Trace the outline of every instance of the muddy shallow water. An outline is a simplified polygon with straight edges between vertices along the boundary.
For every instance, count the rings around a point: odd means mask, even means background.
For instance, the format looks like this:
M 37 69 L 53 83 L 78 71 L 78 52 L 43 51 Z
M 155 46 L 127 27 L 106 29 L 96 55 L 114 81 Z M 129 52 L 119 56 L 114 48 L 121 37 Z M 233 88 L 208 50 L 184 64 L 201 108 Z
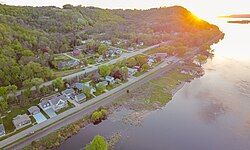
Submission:
M 161 150 L 165 149 L 176 150 L 243 150 L 250 150 L 250 56 L 249 40 L 250 30 L 250 25 L 232 24 L 227 24 L 225 20 L 220 20 L 217 23 L 226 35 L 224 40 L 212 47 L 215 49 L 215 56 L 204 65 L 205 73 L 203 77 L 194 80 L 190 83 L 187 83 L 174 95 L 173 100 L 161 109 L 148 113 L 143 118 L 139 125 L 135 125 L 125 124 L 121 119 L 123 115 L 130 112 L 123 109 L 114 113 L 111 117 L 98 125 L 90 125 L 81 130 L 78 134 L 65 141 L 59 149 L 65 150 L 72 149 L 82 149 L 97 133 L 108 138 L 115 133 L 121 133 L 122 139 L 116 144 L 115 149 L 134 150 L 145 149 L 149 150 L 154 149 Z

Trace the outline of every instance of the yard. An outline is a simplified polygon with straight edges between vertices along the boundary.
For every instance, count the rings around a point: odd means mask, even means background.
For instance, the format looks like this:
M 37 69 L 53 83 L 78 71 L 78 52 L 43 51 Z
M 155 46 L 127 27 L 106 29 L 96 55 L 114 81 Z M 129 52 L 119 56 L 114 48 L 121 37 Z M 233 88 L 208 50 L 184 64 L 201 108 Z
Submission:
M 73 106 L 75 105 L 69 102 L 68 103 L 68 107 L 64 108 L 63 108 L 57 112 L 56 113 L 57 115 L 62 113 L 76 106 Z
M 28 113 L 28 108 L 30 108 L 32 106 L 38 105 L 39 101 L 39 99 L 37 99 L 31 102 L 27 105 L 22 107 L 14 107 L 10 108 L 10 112 L 9 113 L 7 112 L 2 119 L 2 121 L 4 125 L 6 133 L 14 132 L 15 128 L 12 122 L 13 118 L 14 118 L 18 115 L 22 115 L 23 114 Z M 33 124 L 35 121 L 33 118 L 32 120 Z

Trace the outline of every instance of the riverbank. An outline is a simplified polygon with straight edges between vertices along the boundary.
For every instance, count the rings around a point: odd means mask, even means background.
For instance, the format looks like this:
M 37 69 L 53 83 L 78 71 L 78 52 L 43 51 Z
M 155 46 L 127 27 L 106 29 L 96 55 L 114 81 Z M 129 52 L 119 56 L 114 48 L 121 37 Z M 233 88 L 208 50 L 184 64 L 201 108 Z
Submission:
M 126 115 L 122 119 L 124 123 L 136 126 L 140 125 L 140 121 L 141 122 L 145 116 L 146 117 L 149 112 L 160 108 L 165 105 L 171 100 L 174 93 L 173 91 L 177 92 L 178 91 L 173 89 L 180 89 L 180 85 L 182 85 L 186 82 L 195 77 L 189 74 L 185 74 L 181 73 L 182 68 L 178 68 L 169 72 L 168 74 L 163 74 L 152 80 L 129 92 L 124 94 L 117 98 L 114 102 L 104 107 L 109 110 L 109 114 L 111 114 L 118 109 L 124 108 L 132 112 Z M 44 137 L 38 141 L 33 142 L 28 146 L 24 149 L 28 149 L 41 148 L 50 149 L 58 147 L 60 144 L 80 131 L 80 129 L 91 123 L 89 116 L 86 116 L 78 121 L 63 128 Z

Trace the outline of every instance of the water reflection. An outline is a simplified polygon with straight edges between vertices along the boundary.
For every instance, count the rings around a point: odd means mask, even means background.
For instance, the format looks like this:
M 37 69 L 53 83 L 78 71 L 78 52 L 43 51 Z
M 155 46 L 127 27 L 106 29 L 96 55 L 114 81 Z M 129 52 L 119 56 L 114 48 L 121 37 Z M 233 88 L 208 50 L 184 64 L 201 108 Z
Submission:
M 185 150 L 193 149 L 212 150 L 219 150 L 223 149 L 230 150 L 249 150 L 250 148 L 250 73 L 250 59 L 249 40 L 248 36 L 250 35 L 249 25 L 227 24 L 225 20 L 219 20 L 217 23 L 226 34 L 225 39 L 218 44 L 213 46 L 215 50 L 215 57 L 204 65 L 206 75 L 187 84 L 179 91 L 178 91 L 171 102 L 160 110 L 154 111 L 145 117 L 141 126 L 132 126 L 124 123 L 119 119 L 123 114 L 130 113 L 125 110 L 118 111 L 114 116 L 97 126 L 90 125 L 84 129 L 78 134 L 74 136 L 65 142 L 60 149 L 80 149 L 93 138 L 96 134 L 100 134 L 109 137 L 114 133 L 118 132 L 124 135 L 122 139 L 114 148 L 123 150 L 154 149 L 160 150 L 164 149 Z

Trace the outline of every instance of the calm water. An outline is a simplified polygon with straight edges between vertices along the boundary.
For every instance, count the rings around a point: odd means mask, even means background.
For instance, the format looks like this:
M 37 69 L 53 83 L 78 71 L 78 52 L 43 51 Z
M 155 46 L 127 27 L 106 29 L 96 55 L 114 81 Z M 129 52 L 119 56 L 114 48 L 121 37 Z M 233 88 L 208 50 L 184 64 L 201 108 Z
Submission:
M 140 150 L 138 149 L 151 150 L 153 149 L 162 150 L 249 150 L 250 148 L 250 47 L 250 25 L 232 24 L 225 23 L 225 20 L 221 20 L 216 23 L 226 35 L 223 41 L 212 47 L 215 49 L 215 57 L 204 66 L 206 74 L 202 78 L 196 79 L 190 83 L 187 83 L 181 90 L 177 92 L 172 101 L 160 110 L 152 112 L 146 117 L 140 127 L 129 126 L 124 124 L 117 118 L 112 118 L 103 122 L 97 126 L 91 125 L 83 129 L 76 135 L 64 142 L 60 149 L 81 149 L 85 144 L 90 142 L 93 137 L 98 134 L 109 137 L 115 132 L 119 132 L 123 135 L 123 139 L 116 145 L 115 149 L 130 150 Z M 117 112 L 115 116 L 118 116 L 124 112 Z

